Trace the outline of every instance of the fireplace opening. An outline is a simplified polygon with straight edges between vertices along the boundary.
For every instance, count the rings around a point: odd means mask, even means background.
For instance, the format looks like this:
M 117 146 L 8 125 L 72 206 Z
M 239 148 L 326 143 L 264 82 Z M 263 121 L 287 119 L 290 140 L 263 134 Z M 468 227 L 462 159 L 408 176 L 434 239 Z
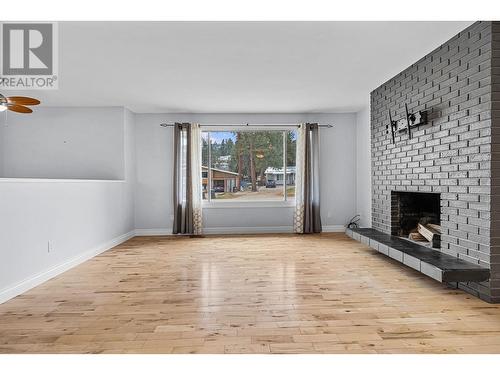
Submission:
M 398 236 L 423 245 L 436 248 L 440 248 L 441 233 L 440 220 L 440 194 L 436 193 L 427 193 L 403 192 L 391 191 L 391 234 Z

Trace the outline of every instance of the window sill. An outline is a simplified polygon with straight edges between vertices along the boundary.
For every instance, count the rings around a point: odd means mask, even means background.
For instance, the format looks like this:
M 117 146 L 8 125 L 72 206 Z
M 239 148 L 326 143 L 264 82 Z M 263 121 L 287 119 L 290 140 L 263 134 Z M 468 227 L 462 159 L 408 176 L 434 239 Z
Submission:
M 291 208 L 295 207 L 295 201 L 244 201 L 232 202 L 224 201 L 226 202 L 219 201 L 215 202 L 202 202 L 202 209 L 224 209 L 229 208 L 233 209 L 249 208 L 247 209 L 260 208 Z

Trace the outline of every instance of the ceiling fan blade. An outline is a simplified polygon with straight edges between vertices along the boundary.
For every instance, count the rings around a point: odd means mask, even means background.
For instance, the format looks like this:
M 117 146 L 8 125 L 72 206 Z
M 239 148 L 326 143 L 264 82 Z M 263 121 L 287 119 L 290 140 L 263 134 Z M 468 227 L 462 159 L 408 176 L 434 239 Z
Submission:
M 34 112 L 29 108 L 21 105 L 17 105 L 15 104 L 13 105 L 8 105 L 8 110 L 20 113 L 30 113 Z
M 8 102 L 9 103 L 23 105 L 36 105 L 40 104 L 40 101 L 37 99 L 28 97 L 16 96 L 11 96 L 13 97 L 8 97 L 6 98 Z

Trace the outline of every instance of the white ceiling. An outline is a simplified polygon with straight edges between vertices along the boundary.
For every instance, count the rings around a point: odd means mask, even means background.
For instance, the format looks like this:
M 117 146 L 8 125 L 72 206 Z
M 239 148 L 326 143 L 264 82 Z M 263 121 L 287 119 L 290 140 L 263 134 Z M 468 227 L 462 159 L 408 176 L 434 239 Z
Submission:
M 60 22 L 59 27 L 60 38 L 59 91 L 3 91 L 7 94 L 26 94 L 38 97 L 48 106 L 125 106 L 136 112 L 271 113 L 346 112 L 360 110 L 367 102 L 369 92 L 425 55 L 472 23 L 470 22 Z

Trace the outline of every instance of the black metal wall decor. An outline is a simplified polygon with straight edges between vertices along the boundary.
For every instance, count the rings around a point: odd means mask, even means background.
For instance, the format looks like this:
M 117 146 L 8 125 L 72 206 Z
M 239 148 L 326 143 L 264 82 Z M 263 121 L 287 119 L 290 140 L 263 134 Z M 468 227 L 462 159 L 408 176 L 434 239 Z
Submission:
M 391 131 L 392 137 L 392 142 L 395 143 L 395 133 L 407 131 L 408 135 L 408 139 L 412 139 L 411 129 L 428 123 L 427 117 L 428 113 L 427 111 L 420 111 L 409 114 L 407 104 L 405 104 L 406 117 L 398 120 L 392 120 L 391 112 L 389 109 L 389 118 L 390 124 L 386 126 L 387 132 Z

